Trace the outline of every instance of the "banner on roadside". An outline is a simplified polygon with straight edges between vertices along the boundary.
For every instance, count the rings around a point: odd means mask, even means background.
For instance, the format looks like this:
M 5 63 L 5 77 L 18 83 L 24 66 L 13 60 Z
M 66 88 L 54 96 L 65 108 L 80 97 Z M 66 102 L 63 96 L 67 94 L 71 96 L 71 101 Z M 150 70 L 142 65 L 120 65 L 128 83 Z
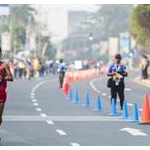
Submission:
M 118 53 L 118 38 L 116 37 L 110 37 L 109 40 L 109 56 L 112 57 L 117 53 Z
M 1 37 L 1 46 L 4 51 L 10 51 L 11 49 L 11 36 L 9 32 L 6 32 L 2 34 Z
M 130 48 L 130 37 L 128 32 L 123 32 L 125 33 L 120 33 L 120 41 L 119 39 L 120 43 L 120 53 L 122 54 L 126 54 L 124 53 L 128 54 L 130 49 L 129 46 Z

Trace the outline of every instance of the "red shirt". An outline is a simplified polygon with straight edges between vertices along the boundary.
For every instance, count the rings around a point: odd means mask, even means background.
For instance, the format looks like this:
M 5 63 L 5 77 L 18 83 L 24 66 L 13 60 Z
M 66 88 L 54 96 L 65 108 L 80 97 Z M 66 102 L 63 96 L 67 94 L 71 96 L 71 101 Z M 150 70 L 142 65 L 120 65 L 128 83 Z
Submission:
M 4 78 L 6 77 L 6 73 L 3 66 L 4 64 L 4 62 L 0 61 L 0 75 L 3 79 Z M 3 80 L 4 81 L 0 81 L 0 93 L 5 91 L 7 87 L 7 81 Z

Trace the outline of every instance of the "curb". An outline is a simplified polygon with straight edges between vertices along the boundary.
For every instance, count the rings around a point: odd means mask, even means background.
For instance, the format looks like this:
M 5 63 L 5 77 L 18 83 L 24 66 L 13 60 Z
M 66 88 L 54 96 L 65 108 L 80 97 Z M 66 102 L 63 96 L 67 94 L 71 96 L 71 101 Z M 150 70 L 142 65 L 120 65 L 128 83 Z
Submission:
M 150 87 L 150 80 L 146 80 L 139 78 L 141 77 L 136 77 L 134 80 L 134 82 L 145 86 L 148 87 Z

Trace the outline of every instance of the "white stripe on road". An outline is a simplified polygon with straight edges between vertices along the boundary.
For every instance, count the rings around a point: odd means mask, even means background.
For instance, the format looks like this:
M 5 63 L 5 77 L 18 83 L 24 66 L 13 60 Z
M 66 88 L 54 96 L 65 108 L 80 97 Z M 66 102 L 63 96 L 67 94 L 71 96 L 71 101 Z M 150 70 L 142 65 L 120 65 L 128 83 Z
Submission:
M 133 89 L 129 88 L 125 88 L 125 91 L 131 91 Z
M 102 93 L 102 96 L 106 96 L 108 94 L 106 93 Z
M 77 143 L 69 143 L 73 146 L 81 146 Z
M 47 115 L 43 113 L 39 114 L 42 116 L 40 117 L 47 117 Z
M 37 102 L 37 100 L 35 99 L 33 99 L 32 102 Z
M 51 80 L 43 81 L 34 86 L 31 92 L 31 93 L 35 93 L 36 90 L 42 85 L 46 83 L 51 82 L 57 81 L 57 79 L 55 79 Z
M 78 121 L 78 122 L 82 121 L 80 122 L 84 121 L 85 123 L 85 121 L 89 122 L 100 121 L 117 122 L 115 121 L 120 122 L 124 122 L 125 120 L 124 119 L 120 119 L 120 116 L 110 117 L 112 116 L 46 116 L 42 114 L 42 116 L 4 116 L 3 119 L 4 117 L 4 121 L 45 121 L 49 120 L 56 121 L 69 121 L 74 122 Z M 125 121 L 130 121 L 131 120 L 127 120 Z
M 36 94 L 32 93 L 29 95 L 33 96 Z
M 50 120 L 46 120 L 47 123 L 50 124 L 54 124 L 54 122 Z
M 32 94 L 33 92 L 34 94 L 37 89 L 39 87 L 45 83 L 46 83 L 46 81 L 42 81 L 44 82 L 41 82 L 34 86 L 32 90 Z
M 124 128 L 119 130 L 120 131 L 125 131 L 129 133 L 134 136 L 149 136 L 147 134 L 143 132 L 139 129 L 129 128 Z
M 36 108 L 36 110 L 40 112 L 41 111 L 43 110 L 40 108 Z
M 36 98 L 34 96 L 30 96 L 31 100 L 32 99 Z
M 58 129 L 55 131 L 59 134 L 63 136 L 68 135 L 62 130 Z
M 35 106 L 39 106 L 39 104 L 37 103 L 32 104 Z
M 133 104 L 129 103 L 127 103 L 127 105 L 133 107 Z
M 98 78 L 91 80 L 89 83 L 91 87 L 95 92 L 100 93 L 102 92 L 95 87 L 93 82 L 98 81 L 96 80 L 101 80 L 99 78 L 97 79 Z

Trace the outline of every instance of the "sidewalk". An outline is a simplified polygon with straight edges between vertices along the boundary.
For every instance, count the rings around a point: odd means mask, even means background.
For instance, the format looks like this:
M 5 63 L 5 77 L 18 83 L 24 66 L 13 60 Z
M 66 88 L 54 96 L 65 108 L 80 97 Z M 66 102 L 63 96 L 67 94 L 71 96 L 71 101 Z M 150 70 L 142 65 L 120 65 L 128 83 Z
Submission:
M 142 85 L 149 87 L 150 87 L 150 79 L 141 79 L 140 77 L 136 77 L 134 80 L 134 82 L 135 82 Z

